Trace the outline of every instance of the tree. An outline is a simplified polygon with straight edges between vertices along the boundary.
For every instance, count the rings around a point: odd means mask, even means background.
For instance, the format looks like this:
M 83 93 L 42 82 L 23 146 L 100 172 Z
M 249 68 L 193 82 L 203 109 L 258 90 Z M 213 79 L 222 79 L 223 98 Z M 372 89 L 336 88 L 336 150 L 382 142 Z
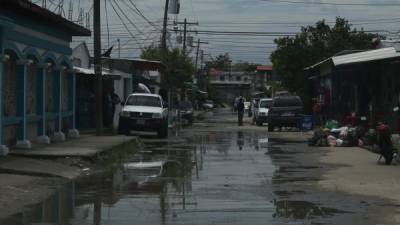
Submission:
M 375 49 L 379 44 L 379 36 L 375 34 L 370 34 L 366 33 L 362 30 L 351 29 L 351 25 L 343 18 L 338 17 L 333 28 L 326 24 L 324 20 L 318 22 L 313 26 L 302 27 L 301 33 L 293 37 L 285 37 L 276 39 L 277 49 L 271 55 L 271 60 L 273 64 L 275 72 L 279 75 L 283 86 L 287 88 L 289 91 L 294 92 L 302 96 L 305 101 L 311 100 L 307 93 L 307 74 L 303 69 L 307 67 L 332 56 L 344 50 L 362 50 Z
M 177 48 L 170 50 L 168 50 L 166 55 L 163 59 L 161 50 L 156 46 L 151 46 L 144 48 L 141 54 L 142 59 L 163 61 L 167 68 L 164 75 L 165 77 L 165 85 L 169 88 L 173 90 L 178 88 L 184 90 L 186 86 L 185 83 L 192 82 L 192 74 L 194 74 L 195 70 L 194 66 L 192 62 L 192 59 L 185 54 L 179 49 Z
M 219 55 L 213 60 L 206 63 L 206 68 L 213 68 L 224 71 L 230 70 L 232 60 L 231 59 L 228 53 L 224 53 L 226 54 L 221 54 Z

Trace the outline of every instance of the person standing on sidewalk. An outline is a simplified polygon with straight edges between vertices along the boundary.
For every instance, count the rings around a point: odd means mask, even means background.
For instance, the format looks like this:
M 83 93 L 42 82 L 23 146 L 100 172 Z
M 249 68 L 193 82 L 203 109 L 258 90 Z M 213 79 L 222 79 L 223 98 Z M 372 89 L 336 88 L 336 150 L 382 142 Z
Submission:
M 242 99 L 241 97 L 237 105 L 238 119 L 238 125 L 241 126 L 243 125 L 244 108 L 244 106 L 243 97 Z

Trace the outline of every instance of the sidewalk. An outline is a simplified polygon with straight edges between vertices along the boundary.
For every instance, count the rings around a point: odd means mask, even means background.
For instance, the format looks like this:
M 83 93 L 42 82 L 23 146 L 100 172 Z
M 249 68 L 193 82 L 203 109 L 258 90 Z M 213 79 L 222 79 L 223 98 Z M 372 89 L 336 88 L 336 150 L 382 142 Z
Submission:
M 138 142 L 138 138 L 133 136 L 105 136 L 99 137 L 88 135 L 84 135 L 77 139 L 72 139 L 65 142 L 55 143 L 48 145 L 40 145 L 28 150 L 11 150 L 10 155 L 6 157 L 0 158 L 0 205 L 2 206 L 0 212 L 0 224 L 3 219 L 20 212 L 26 207 L 39 203 L 50 196 L 56 191 L 58 187 L 79 177 L 88 173 L 89 168 L 85 168 L 74 164 L 70 164 L 68 160 L 77 158 L 79 163 L 82 158 L 89 159 L 93 158 L 101 154 L 110 152 L 118 148 L 122 148 L 128 144 Z
M 10 155 L 18 156 L 35 157 L 81 157 L 90 158 L 102 153 L 103 152 L 119 146 L 133 141 L 137 141 L 137 137 L 133 136 L 105 136 L 99 137 L 91 135 L 84 135 L 77 139 L 71 139 L 64 142 L 54 143 L 47 145 L 41 145 L 35 146 L 31 149 L 27 150 L 16 149 L 11 151 Z

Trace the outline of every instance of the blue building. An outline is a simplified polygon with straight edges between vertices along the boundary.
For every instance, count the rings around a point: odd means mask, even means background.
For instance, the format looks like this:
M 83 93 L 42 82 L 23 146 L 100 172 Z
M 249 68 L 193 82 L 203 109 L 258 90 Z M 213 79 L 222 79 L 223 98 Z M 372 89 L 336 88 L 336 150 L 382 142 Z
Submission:
M 90 31 L 26 0 L 0 0 L 0 94 L 0 141 L 1 149 L 6 149 L 10 146 L 15 146 L 19 148 L 31 148 L 31 142 L 50 143 L 50 140 L 59 141 L 65 140 L 66 134 L 75 137 L 79 134 L 75 127 L 75 74 L 72 67 L 71 58 L 72 51 L 70 45 L 73 36 L 91 36 Z

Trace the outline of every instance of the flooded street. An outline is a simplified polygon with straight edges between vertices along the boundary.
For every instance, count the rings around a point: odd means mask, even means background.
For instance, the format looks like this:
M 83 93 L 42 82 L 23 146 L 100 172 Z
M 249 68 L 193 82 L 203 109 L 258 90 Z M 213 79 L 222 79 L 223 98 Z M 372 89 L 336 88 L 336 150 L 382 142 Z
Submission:
M 254 225 L 263 224 L 376 224 L 384 219 L 377 217 L 394 209 L 383 200 L 351 195 L 339 192 L 327 192 L 316 187 L 315 182 L 321 179 L 324 172 L 335 167 L 321 164 L 316 159 L 325 153 L 310 150 L 304 141 L 298 139 L 304 134 L 297 132 L 276 134 L 268 133 L 265 127 L 256 127 L 249 124 L 239 128 L 234 122 L 236 118 L 229 112 L 224 111 L 216 113 L 200 123 L 172 132 L 169 139 L 164 140 L 151 137 L 143 137 L 143 144 L 137 153 L 123 159 L 123 163 L 110 173 L 97 175 L 67 184 L 62 187 L 56 187 L 57 193 L 46 201 L 29 209 L 25 213 L 17 215 L 0 224 L 21 225 L 45 222 L 66 225 L 113 225 L 150 224 L 154 225 L 185 224 L 250 224 Z

